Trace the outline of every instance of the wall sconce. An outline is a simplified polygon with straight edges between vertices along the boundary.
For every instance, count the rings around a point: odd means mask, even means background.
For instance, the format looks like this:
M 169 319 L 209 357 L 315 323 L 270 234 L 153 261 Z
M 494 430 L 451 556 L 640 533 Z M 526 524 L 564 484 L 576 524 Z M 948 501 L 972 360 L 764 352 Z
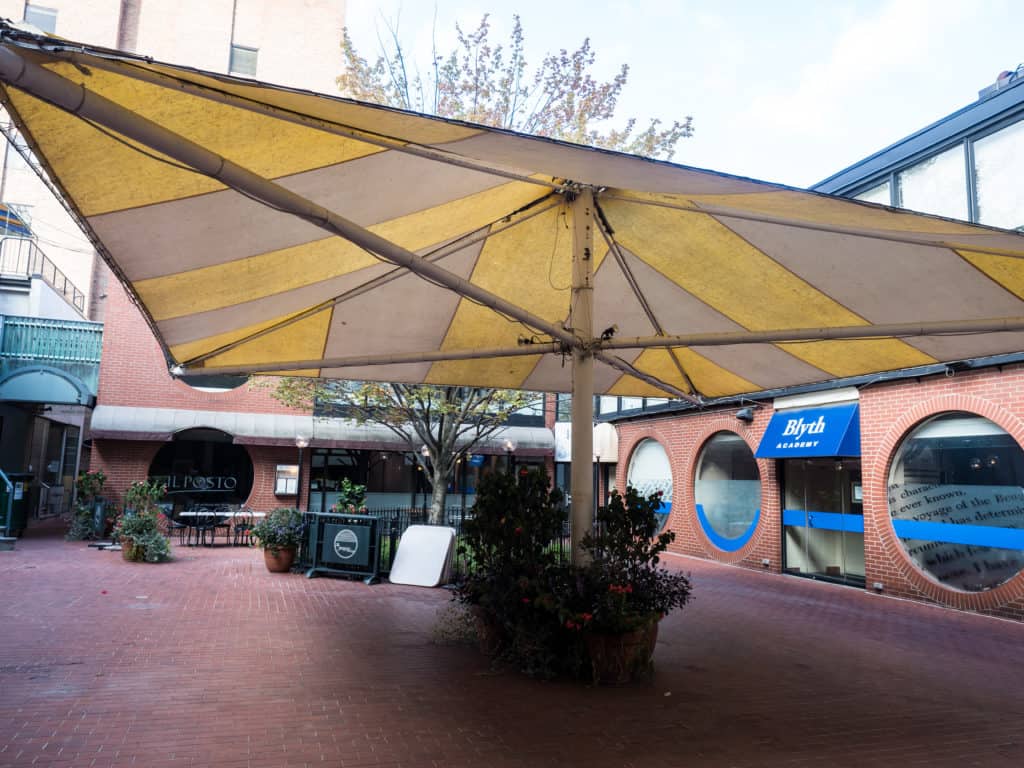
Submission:
M 971 470 L 980 470 L 982 466 L 982 462 L 980 458 L 976 457 L 972 457 L 969 462 L 969 466 Z
M 992 468 L 996 467 L 999 463 L 999 458 L 995 455 L 991 455 L 987 458 L 986 462 L 989 467 Z
M 743 407 L 735 413 L 735 418 L 746 423 L 751 423 L 754 419 L 754 409 L 751 407 Z

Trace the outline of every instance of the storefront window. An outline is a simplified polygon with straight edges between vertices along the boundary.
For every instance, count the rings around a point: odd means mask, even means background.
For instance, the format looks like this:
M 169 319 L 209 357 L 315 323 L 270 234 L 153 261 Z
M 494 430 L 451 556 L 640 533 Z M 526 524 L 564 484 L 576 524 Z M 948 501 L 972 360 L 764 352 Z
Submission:
M 957 412 L 935 417 L 918 426 L 906 437 L 895 455 L 889 477 L 888 501 L 893 527 L 910 557 L 921 569 L 948 586 L 966 591 L 981 591 L 1000 585 L 1016 575 L 1024 565 L 1024 488 L 1024 452 L 1010 435 L 986 418 Z
M 760 512 L 761 488 L 759 471 L 751 449 L 743 439 L 735 434 L 723 431 L 715 434 L 704 446 L 699 457 L 695 478 L 694 493 L 698 519 L 705 533 L 715 546 L 728 551 L 734 551 L 745 545 L 755 531 Z

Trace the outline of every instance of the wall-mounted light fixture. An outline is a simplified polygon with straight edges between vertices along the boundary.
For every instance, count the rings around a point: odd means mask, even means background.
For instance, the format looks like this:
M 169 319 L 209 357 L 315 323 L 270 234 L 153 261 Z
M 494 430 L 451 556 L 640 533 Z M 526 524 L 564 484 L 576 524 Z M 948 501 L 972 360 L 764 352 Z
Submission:
M 751 407 L 743 407 L 735 413 L 735 418 L 746 423 L 751 423 L 754 419 L 754 409 Z

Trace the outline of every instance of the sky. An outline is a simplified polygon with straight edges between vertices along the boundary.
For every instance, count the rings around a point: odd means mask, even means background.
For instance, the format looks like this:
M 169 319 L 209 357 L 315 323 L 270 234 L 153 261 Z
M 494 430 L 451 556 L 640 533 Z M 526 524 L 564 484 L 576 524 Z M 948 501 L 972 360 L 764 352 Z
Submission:
M 521 16 L 529 62 L 539 61 L 548 51 L 573 50 L 588 36 L 597 54 L 596 74 L 610 78 L 623 63 L 630 65 L 629 79 L 619 103 L 619 116 L 669 121 L 693 115 L 696 135 L 680 142 L 673 162 L 800 187 L 813 184 L 977 100 L 978 91 L 994 82 L 999 73 L 1024 63 L 1024 13 L 1009 0 L 762 0 L 652 0 L 643 3 L 620 0 L 519 0 L 513 3 L 490 0 L 348 0 L 347 23 L 356 47 L 365 58 L 374 58 L 387 22 L 398 22 L 399 37 L 418 61 L 429 62 L 432 34 L 443 52 L 454 44 L 456 22 L 472 30 L 486 12 L 491 16 L 493 42 L 506 41 L 514 12 Z

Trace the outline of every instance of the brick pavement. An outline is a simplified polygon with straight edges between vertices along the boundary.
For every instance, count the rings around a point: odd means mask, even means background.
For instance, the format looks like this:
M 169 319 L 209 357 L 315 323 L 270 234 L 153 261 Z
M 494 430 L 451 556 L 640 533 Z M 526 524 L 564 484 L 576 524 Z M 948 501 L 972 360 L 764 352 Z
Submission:
M 693 572 L 696 601 L 662 623 L 653 681 L 617 689 L 531 681 L 511 671 L 492 670 L 473 647 L 433 644 L 430 634 L 447 592 L 267 573 L 254 549 L 176 549 L 177 561 L 157 566 L 123 563 L 119 556 L 51 538 L 25 538 L 14 552 L 0 552 L 0 765 L 270 768 L 280 766 L 402 767 L 526 766 L 803 768 L 813 766 L 1021 766 L 1024 760 L 1024 625 L 879 597 L 855 590 L 680 558 L 671 561 Z

